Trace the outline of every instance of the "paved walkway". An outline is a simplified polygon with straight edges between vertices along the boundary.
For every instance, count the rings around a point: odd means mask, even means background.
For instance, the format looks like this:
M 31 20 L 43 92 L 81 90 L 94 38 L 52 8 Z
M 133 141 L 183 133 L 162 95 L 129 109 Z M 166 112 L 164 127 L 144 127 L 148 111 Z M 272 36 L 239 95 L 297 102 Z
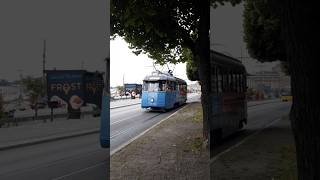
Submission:
M 280 180 L 297 179 L 294 173 L 295 169 L 294 165 L 295 160 L 294 149 L 294 141 L 288 118 L 285 117 L 258 133 L 248 138 L 239 145 L 234 147 L 212 159 L 210 164 L 211 174 L 211 178 L 217 180 L 228 180 L 232 179 L 245 180 L 270 180 L 275 179 Z
M 112 155 L 110 165 L 110 180 L 135 179 L 153 180 L 176 179 L 205 180 L 209 179 L 209 152 L 204 150 L 205 146 L 203 145 L 202 130 L 201 103 L 192 103 L 185 106 L 174 114 L 167 120 L 161 123 L 119 151 Z
M 79 136 L 87 134 L 95 133 L 99 132 L 100 122 L 100 118 L 86 117 L 87 118 L 79 119 L 59 120 L 55 120 L 52 122 L 48 121 L 45 123 L 36 123 L 24 125 L 13 127 L 4 128 L 0 128 L 0 150 L 20 146 L 37 143 L 50 141 L 58 139 L 70 137 L 75 136 Z

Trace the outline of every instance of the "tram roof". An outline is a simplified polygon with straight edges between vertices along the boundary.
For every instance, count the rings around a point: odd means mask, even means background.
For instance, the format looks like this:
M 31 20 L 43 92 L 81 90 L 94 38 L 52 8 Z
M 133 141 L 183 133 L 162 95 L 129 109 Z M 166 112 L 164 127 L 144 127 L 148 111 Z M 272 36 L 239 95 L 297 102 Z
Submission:
M 237 59 L 226 55 L 219 52 L 213 51 L 212 50 L 210 51 L 211 61 L 212 61 L 216 64 L 223 66 L 228 66 L 234 69 L 238 69 L 242 71 L 246 71 L 244 66 L 241 62 L 241 61 Z
M 175 77 L 168 73 L 164 73 L 159 71 L 155 71 L 154 73 L 153 71 L 151 75 L 148 75 L 142 80 L 147 81 L 156 81 L 165 80 L 172 81 L 176 81 L 184 83 L 185 83 L 187 82 L 179 78 Z

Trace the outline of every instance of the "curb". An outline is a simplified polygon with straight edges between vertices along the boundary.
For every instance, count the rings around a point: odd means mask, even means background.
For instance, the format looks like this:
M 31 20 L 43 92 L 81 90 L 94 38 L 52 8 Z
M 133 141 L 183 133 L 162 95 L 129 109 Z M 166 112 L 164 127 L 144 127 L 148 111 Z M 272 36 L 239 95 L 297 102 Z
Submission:
M 28 141 L 22 141 L 22 142 L 9 145 L 5 146 L 0 146 L 0 151 L 17 148 L 19 147 L 23 147 L 33 145 L 49 142 L 66 139 L 70 138 L 83 136 L 93 134 L 100 132 L 100 131 L 98 128 L 96 129 L 85 131 L 73 133 L 71 133 L 67 135 L 54 136 L 52 137 L 40 138 Z
M 115 109 L 119 108 L 126 107 L 134 105 L 141 104 L 140 102 L 138 103 L 136 103 L 125 105 L 120 106 L 110 107 L 110 109 Z
M 187 104 L 183 106 L 173 113 L 166 117 L 150 127 L 139 134 L 125 143 L 120 145 L 120 146 L 111 151 L 110 152 L 110 156 L 111 156 L 116 153 L 118 152 L 136 140 L 148 132 L 152 129 L 160 124 L 164 121 L 167 120 L 178 113 L 179 112 L 184 109 L 190 105 L 190 103 Z
M 261 105 L 267 104 L 278 103 L 282 101 L 272 101 L 270 102 L 265 102 L 251 105 L 246 106 L 249 107 L 251 107 Z

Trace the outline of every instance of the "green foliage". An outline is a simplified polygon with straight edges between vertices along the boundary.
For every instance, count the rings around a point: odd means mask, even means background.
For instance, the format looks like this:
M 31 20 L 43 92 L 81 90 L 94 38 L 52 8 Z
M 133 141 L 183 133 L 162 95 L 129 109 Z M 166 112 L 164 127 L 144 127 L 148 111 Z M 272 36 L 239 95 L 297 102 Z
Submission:
M 288 145 L 284 145 L 281 149 L 281 161 L 279 164 L 279 171 L 277 176 L 276 177 L 277 179 L 282 180 L 298 180 L 298 176 L 297 172 L 298 172 L 297 168 L 296 153 L 296 149 L 294 144 L 290 144 Z
M 136 55 L 144 53 L 161 65 L 168 63 L 188 62 L 190 67 L 196 63 L 191 63 L 195 54 L 195 44 L 198 39 L 200 13 L 195 4 L 199 1 L 191 0 L 148 0 L 150 1 L 142 0 L 113 0 L 111 3 L 111 30 L 112 38 L 119 36 L 123 37 L 130 45 L 130 47 Z M 210 0 L 212 5 L 216 6 L 225 2 L 230 2 L 234 4 L 238 3 L 242 0 Z M 197 71 L 195 67 L 192 71 L 193 72 Z
M 289 63 L 285 61 L 283 61 L 282 63 L 281 61 L 281 66 L 280 66 L 282 71 L 287 75 L 290 75 Z
M 166 0 L 160 1 L 151 0 L 151 1 L 138 0 L 134 1 L 128 0 L 114 0 L 111 5 L 111 19 L 112 35 L 118 35 L 123 37 L 130 45 L 130 47 L 136 54 L 145 53 L 151 58 L 155 59 L 157 63 L 162 64 L 169 62 L 173 63 L 184 62 L 185 60 L 182 54 L 183 49 L 186 45 L 187 41 L 192 45 L 194 40 L 197 38 L 197 30 L 196 28 L 198 20 L 194 14 L 193 2 L 187 0 L 177 1 Z
M 197 66 L 195 62 L 191 60 L 192 61 L 187 61 L 186 66 L 186 71 L 188 79 L 192 81 L 196 81 L 200 79 L 199 78 L 198 70 Z
M 286 55 L 285 50 L 284 41 L 281 36 L 280 17 L 278 11 L 271 6 L 266 0 L 246 0 L 244 7 L 244 24 L 243 22 L 244 30 L 244 41 L 246 42 L 249 52 L 250 56 L 257 59 L 261 62 L 278 60 L 282 61 L 286 61 Z
M 123 92 L 124 91 L 124 87 L 122 86 L 118 86 L 116 87 L 119 92 Z
M 29 76 L 29 77 L 22 79 L 22 83 L 28 92 L 29 98 L 31 104 L 36 104 L 38 100 L 41 96 L 44 96 L 44 92 L 45 88 L 44 86 L 41 78 L 33 78 Z

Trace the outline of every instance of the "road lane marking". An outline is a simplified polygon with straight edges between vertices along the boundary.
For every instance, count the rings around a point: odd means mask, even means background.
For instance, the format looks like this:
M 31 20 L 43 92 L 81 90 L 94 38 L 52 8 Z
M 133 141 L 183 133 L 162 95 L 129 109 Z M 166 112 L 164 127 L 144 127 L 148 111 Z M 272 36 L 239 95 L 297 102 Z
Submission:
M 212 164 L 214 162 L 220 157 L 228 152 L 229 152 L 242 144 L 254 136 L 260 133 L 265 129 L 271 126 L 280 120 L 282 119 L 280 118 L 278 118 L 266 125 L 256 132 L 246 137 L 242 140 L 236 144 L 230 147 L 224 151 L 219 153 L 210 160 L 210 164 Z
M 116 133 L 109 138 L 112 139 L 117 136 L 124 134 L 125 134 L 136 127 L 138 127 L 136 126 L 138 125 L 134 126 L 130 128 L 120 131 L 116 131 L 118 132 Z M 151 116 L 144 120 L 150 120 L 158 116 L 162 115 L 163 114 L 159 113 L 158 114 Z
M 106 163 L 107 162 L 103 162 L 101 163 L 100 163 L 90 166 L 86 168 L 80 169 L 76 171 L 71 172 L 73 173 L 66 174 L 62 176 L 55 178 L 51 179 L 54 180 L 58 180 L 63 179 L 67 177 L 69 177 L 76 174 L 86 171 L 90 169 L 92 169 L 102 165 L 105 165 Z M 106 169 L 106 173 L 108 173 L 107 171 Z
M 188 104 L 184 106 L 179 109 L 170 115 L 163 119 L 158 122 L 152 126 L 136 136 L 128 141 L 122 144 L 116 148 L 114 150 L 110 151 L 110 156 L 111 156 L 117 152 L 131 143 L 142 136 L 161 123 L 166 120 L 177 114 L 179 112 L 185 108 L 189 105 L 191 104 Z
M 118 124 L 124 121 L 130 120 L 135 117 L 141 116 L 142 115 L 139 111 L 139 115 L 138 113 L 132 116 L 127 117 L 119 120 L 117 120 L 113 122 L 112 121 L 110 125 L 113 125 Z

